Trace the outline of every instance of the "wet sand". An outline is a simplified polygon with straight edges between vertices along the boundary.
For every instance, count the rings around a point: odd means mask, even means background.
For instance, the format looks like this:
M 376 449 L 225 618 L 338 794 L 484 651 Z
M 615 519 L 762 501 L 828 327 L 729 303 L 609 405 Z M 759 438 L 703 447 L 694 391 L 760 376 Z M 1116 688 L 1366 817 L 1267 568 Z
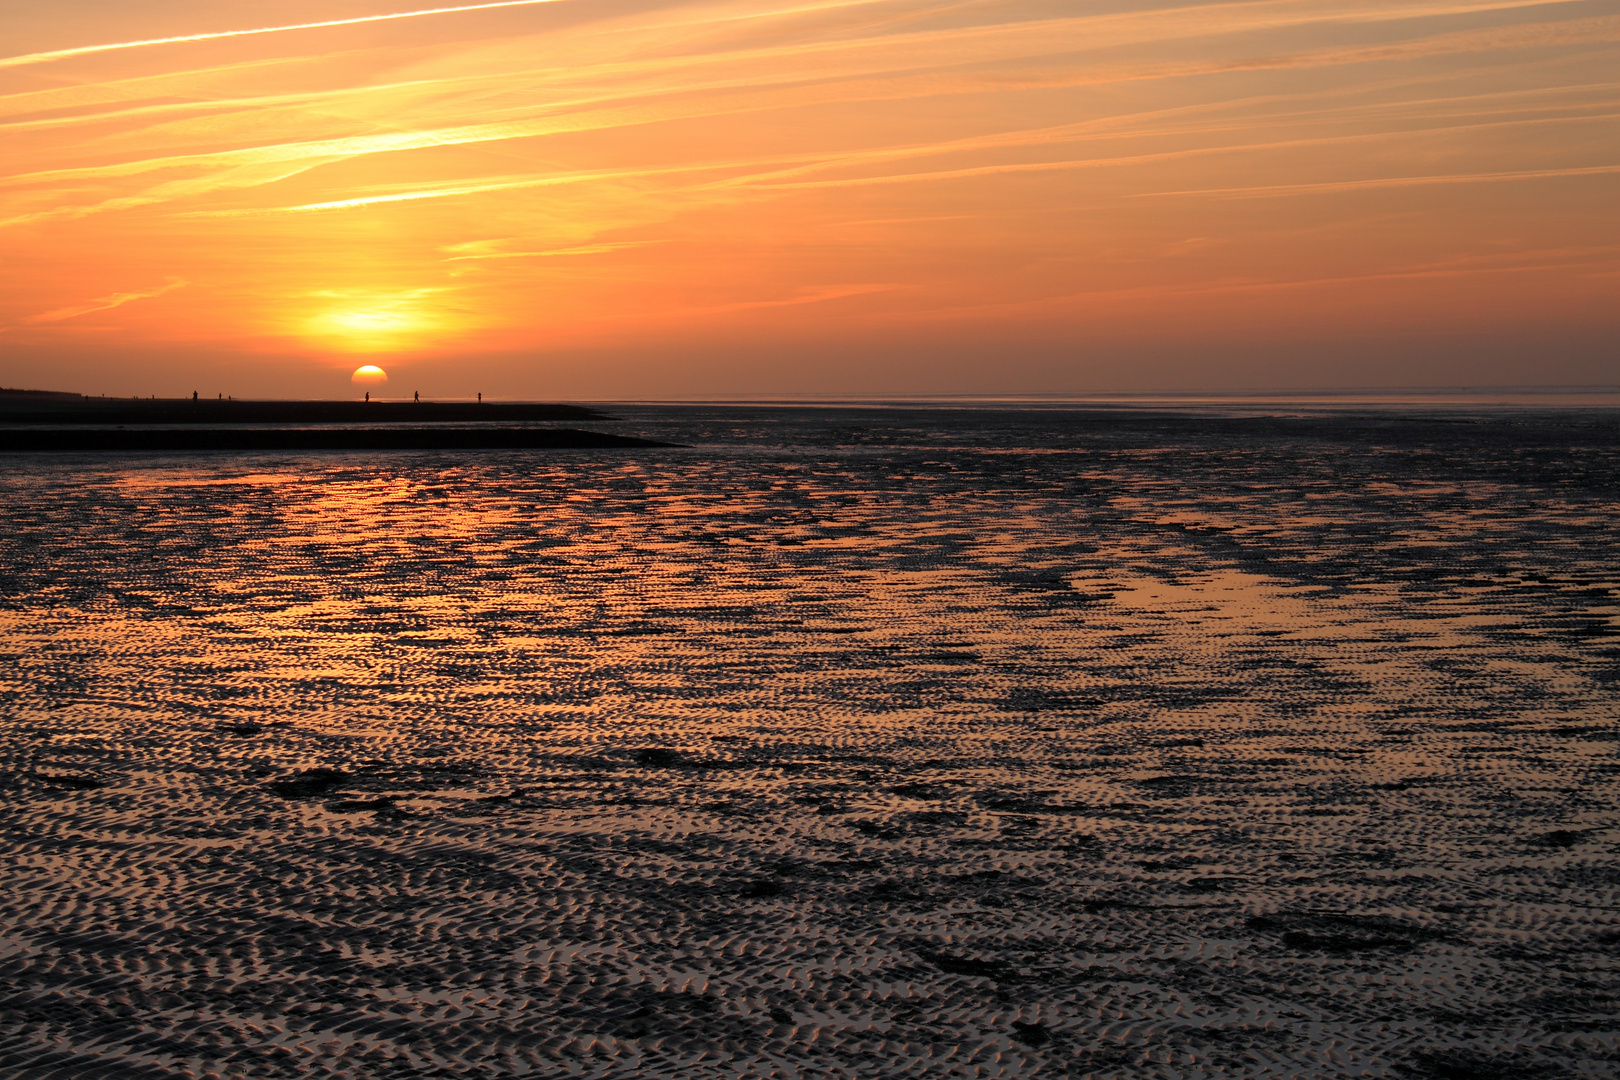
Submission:
M 1524 415 L 1442 420 L 1097 420 L 1066 415 L 642 409 L 627 412 L 624 433 L 696 448 L 615 451 L 12 458 L 0 477 L 7 527 L 0 536 L 0 765 L 7 785 L 0 895 L 0 1074 L 21 1077 L 947 1076 L 1548 1078 L 1613 1076 L 1619 1059 L 1620 781 L 1620 443 L 1611 418 Z

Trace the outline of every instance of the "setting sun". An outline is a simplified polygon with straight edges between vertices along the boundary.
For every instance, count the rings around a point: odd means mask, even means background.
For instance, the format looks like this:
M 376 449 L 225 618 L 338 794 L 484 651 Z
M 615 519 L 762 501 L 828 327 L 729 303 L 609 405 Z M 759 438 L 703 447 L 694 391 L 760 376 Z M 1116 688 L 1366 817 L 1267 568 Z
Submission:
M 365 365 L 356 369 L 351 376 L 351 382 L 355 384 L 370 385 L 379 385 L 387 382 L 387 374 L 383 369 L 375 365 Z

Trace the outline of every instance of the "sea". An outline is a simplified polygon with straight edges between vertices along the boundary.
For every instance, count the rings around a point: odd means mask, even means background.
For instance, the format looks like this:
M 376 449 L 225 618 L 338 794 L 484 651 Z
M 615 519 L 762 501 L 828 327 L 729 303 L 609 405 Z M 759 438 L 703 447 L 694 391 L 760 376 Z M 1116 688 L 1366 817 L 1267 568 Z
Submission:
M 603 450 L 4 455 L 0 467 L 0 1076 L 44 1078 L 961 1077 L 1609 1078 L 1620 1065 L 1620 411 L 1588 401 L 1230 401 L 617 404 L 593 428 L 676 445 Z

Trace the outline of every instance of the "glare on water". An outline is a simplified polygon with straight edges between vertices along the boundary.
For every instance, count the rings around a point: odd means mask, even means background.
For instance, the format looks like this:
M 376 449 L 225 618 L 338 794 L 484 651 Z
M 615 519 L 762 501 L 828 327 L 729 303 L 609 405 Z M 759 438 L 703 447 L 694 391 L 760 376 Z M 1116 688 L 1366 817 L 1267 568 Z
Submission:
M 98 1063 L 214 1062 L 276 1046 L 285 1075 L 408 1076 L 447 1066 L 557 1074 L 721 1076 L 791 1060 L 833 1075 L 1232 1074 L 1436 1075 L 1434 1061 L 1598 1075 L 1615 1054 L 1611 1009 L 1616 774 L 1616 439 L 1600 426 L 1572 442 L 1568 417 L 1464 432 L 1419 425 L 1374 438 L 1350 421 L 1301 422 L 1284 436 L 1212 421 L 1169 426 L 1041 413 L 627 410 L 626 428 L 697 447 L 619 452 L 244 455 L 14 459 L 5 471 L 0 751 L 16 784 L 4 847 L 7 972 L 26 999 L 64 1003 L 14 1036 L 39 1047 L 66 1032 Z M 211 1019 L 206 1046 L 182 1033 L 200 1009 Z

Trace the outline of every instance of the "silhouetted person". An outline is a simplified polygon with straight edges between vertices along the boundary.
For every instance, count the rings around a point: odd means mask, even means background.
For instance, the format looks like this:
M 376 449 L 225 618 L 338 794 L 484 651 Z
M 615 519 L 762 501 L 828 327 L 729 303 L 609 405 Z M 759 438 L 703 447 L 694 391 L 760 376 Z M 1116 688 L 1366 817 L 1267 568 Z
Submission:
M 368 404 L 369 402 L 369 392 L 368 390 L 365 394 L 365 400 Z
M 198 399 L 198 392 L 194 390 L 193 395 L 193 400 L 195 403 Z
M 419 403 L 420 398 L 419 391 L 413 393 L 413 400 Z
M 481 402 L 482 396 L 480 391 L 477 396 L 477 399 L 480 404 Z

